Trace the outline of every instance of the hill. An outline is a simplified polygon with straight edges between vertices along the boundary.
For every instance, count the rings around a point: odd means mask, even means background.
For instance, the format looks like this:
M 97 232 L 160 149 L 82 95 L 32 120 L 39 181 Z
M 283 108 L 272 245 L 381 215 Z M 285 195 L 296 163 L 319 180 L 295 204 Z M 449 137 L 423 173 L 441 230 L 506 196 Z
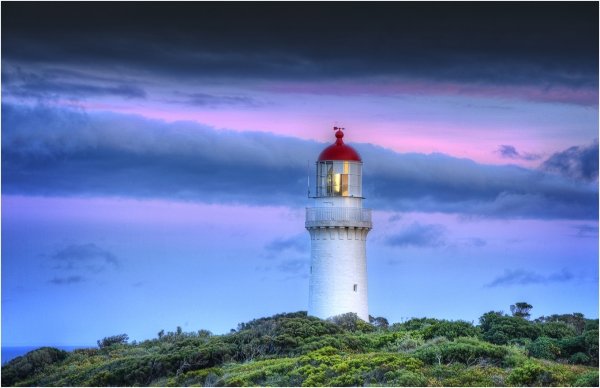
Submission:
M 98 348 L 80 349 L 70 352 L 47 347 L 37 349 L 2 366 L 2 386 L 191 386 L 348 386 L 379 385 L 404 386 L 598 386 L 598 320 L 587 319 L 581 314 L 552 315 L 531 321 L 513 311 L 513 316 L 490 311 L 481 317 L 478 325 L 463 321 L 450 321 L 427 318 L 414 319 L 389 325 L 385 318 L 377 317 L 367 323 L 350 314 L 324 320 L 307 316 L 306 312 L 281 314 L 240 324 L 230 334 L 214 335 L 205 330 L 187 334 L 179 328 L 174 332 L 160 332 L 155 339 L 128 343 L 126 334 L 103 338 L 98 343 Z

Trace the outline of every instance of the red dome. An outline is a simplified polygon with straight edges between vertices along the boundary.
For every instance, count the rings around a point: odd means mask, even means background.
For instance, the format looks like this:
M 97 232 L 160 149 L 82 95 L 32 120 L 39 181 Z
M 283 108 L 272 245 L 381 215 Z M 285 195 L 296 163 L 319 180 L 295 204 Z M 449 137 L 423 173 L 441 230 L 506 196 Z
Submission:
M 335 134 L 336 142 L 323 150 L 319 156 L 318 161 L 334 160 L 357 161 L 361 162 L 362 161 L 360 156 L 356 150 L 349 146 L 344 144 L 342 139 L 344 135 L 342 131 L 336 127 L 333 128 L 338 130 Z

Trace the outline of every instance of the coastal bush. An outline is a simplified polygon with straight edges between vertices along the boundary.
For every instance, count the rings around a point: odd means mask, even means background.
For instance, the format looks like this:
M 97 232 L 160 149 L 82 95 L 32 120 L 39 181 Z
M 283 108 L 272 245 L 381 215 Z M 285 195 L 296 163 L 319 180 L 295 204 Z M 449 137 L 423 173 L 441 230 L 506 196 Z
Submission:
M 573 385 L 575 386 L 592 387 L 598 387 L 599 385 L 599 374 L 598 370 L 594 370 L 596 371 L 589 371 L 582 374 L 577 378 Z
M 442 320 L 426 326 L 421 329 L 421 331 L 425 340 L 434 338 L 435 337 L 444 337 L 450 340 L 460 337 L 477 337 L 480 333 L 479 329 L 469 322 L 463 321 L 448 321 Z
M 212 335 L 205 331 L 184 332 L 180 330 L 161 333 L 160 337 L 136 343 L 104 341 L 102 349 L 81 349 L 69 353 L 50 348 L 40 349 L 12 361 L 2 367 L 2 384 L 22 386 L 183 386 L 188 385 L 221 386 L 360 386 L 366 385 L 389 386 L 478 386 L 531 385 L 554 386 L 591 385 L 598 380 L 597 368 L 592 366 L 598 357 L 597 320 L 587 320 L 576 315 L 561 316 L 563 320 L 537 320 L 529 322 L 523 318 L 505 316 L 500 313 L 488 313 L 479 327 L 466 322 L 420 318 L 372 331 L 349 318 L 340 324 L 307 316 L 305 311 L 258 319 L 238 325 L 238 329 L 226 335 Z M 498 345 L 485 340 L 486 335 L 503 334 L 510 345 Z
M 23 356 L 18 357 L 12 360 L 6 365 L 2 366 L 2 372 L 1 377 L 3 386 L 14 386 L 17 381 L 28 378 L 35 374 L 41 373 L 47 366 L 61 361 L 67 358 L 68 353 L 65 351 L 50 347 L 43 347 L 29 352 Z
M 558 341 L 554 339 L 547 337 L 542 337 L 538 338 L 530 344 L 527 347 L 528 352 L 531 357 L 546 359 L 551 360 L 555 360 L 561 355 L 561 350 Z
M 483 341 L 473 338 L 459 338 L 454 341 L 445 343 L 424 346 L 413 353 L 415 357 L 430 365 L 438 364 L 461 363 L 468 365 L 473 365 L 479 363 L 483 363 L 500 364 L 508 353 L 508 348 L 487 343 Z
M 118 335 L 110 336 L 97 341 L 98 347 L 101 349 L 111 346 L 121 344 L 127 344 L 127 342 L 129 338 L 127 334 L 120 334 Z
M 541 325 L 541 335 L 551 338 L 557 339 L 561 339 L 567 337 L 572 337 L 576 335 L 575 327 L 564 322 L 558 321 L 553 321 Z
M 508 316 L 493 311 L 485 314 L 480 318 L 480 328 L 482 332 L 482 338 L 489 342 L 500 345 L 508 344 L 511 339 L 526 338 L 533 340 L 540 336 L 542 331 L 540 327 L 534 323 L 520 317 Z
M 540 377 L 544 371 L 542 367 L 536 363 L 528 361 L 521 366 L 514 368 L 507 378 L 507 382 L 512 385 L 522 386 L 529 385 L 534 385 Z

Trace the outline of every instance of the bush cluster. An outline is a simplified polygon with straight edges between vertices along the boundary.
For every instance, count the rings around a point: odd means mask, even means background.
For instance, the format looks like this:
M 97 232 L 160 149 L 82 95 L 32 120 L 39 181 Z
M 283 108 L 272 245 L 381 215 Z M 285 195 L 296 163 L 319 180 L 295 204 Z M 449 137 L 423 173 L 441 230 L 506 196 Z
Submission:
M 478 326 L 468 322 L 418 318 L 391 325 L 382 317 L 372 318 L 370 323 L 362 321 L 353 313 L 327 320 L 307 316 L 305 311 L 257 319 L 243 323 L 226 335 L 215 335 L 205 330 L 188 333 L 179 328 L 172 332 L 160 331 L 155 339 L 130 344 L 126 334 L 102 338 L 95 349 L 80 349 L 70 353 L 52 348 L 42 348 L 15 359 L 2 367 L 2 385 L 83 386 L 185 386 L 192 385 L 215 386 L 346 386 L 371 385 L 404 386 L 455 386 L 550 385 L 581 386 L 598 384 L 598 320 L 588 320 L 579 314 L 544 317 L 531 321 L 522 316 L 509 316 L 494 311 L 483 315 Z

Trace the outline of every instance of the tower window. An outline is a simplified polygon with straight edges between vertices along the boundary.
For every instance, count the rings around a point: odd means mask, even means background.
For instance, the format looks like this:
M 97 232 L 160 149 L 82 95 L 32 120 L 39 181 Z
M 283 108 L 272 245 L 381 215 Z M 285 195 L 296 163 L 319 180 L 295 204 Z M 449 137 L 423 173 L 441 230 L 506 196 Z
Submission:
M 354 292 L 357 292 L 357 284 L 354 284 L 353 289 Z

